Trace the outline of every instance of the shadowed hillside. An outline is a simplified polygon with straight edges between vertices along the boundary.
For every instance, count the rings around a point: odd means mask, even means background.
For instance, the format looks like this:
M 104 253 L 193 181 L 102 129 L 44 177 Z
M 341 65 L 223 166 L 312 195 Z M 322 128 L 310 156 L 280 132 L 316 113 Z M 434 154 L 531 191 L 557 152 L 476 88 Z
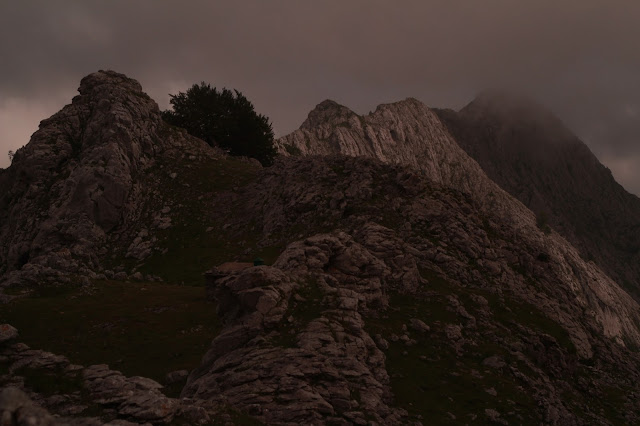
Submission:
M 479 163 L 490 178 L 536 213 L 541 221 L 546 223 L 562 234 L 578 248 L 584 258 L 594 260 L 636 298 L 640 298 L 640 199 L 624 190 L 614 179 L 609 170 L 601 164 L 584 143 L 568 130 L 559 119 L 532 101 L 501 93 L 488 92 L 481 95 L 457 113 L 450 110 L 438 110 L 438 114 L 462 148 Z
M 267 169 L 250 160 L 230 157 L 160 120 L 158 108 L 136 81 L 110 71 L 100 71 L 82 79 L 79 96 L 42 125 L 0 178 L 4 196 L 0 205 L 0 254 L 4 267 L 0 274 L 0 417 L 10 425 L 30 423 L 75 425 L 126 424 L 545 424 L 574 425 L 638 423 L 640 384 L 640 307 L 616 282 L 557 233 L 542 227 L 533 212 L 500 188 L 457 144 L 434 112 L 413 99 L 379 107 L 374 113 L 361 117 L 330 101 L 319 104 L 299 131 L 280 140 L 281 157 Z

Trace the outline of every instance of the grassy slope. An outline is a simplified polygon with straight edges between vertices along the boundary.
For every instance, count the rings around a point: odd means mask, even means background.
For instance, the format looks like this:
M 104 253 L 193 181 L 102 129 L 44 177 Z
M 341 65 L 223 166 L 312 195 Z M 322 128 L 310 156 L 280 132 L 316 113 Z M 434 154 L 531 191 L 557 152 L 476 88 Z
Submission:
M 165 206 L 171 207 L 172 227 L 156 231 L 157 246 L 164 251 L 156 251 L 142 263 L 137 265 L 140 272 L 162 277 L 165 281 L 193 285 L 201 285 L 203 272 L 224 262 L 236 260 L 251 261 L 256 257 L 261 257 L 271 264 L 279 254 L 280 248 L 257 249 L 255 245 L 258 235 L 250 222 L 241 233 L 228 231 L 224 226 L 234 219 L 237 201 L 237 194 L 242 188 L 256 179 L 259 170 L 255 165 L 233 158 L 198 161 L 186 161 L 176 164 L 160 163 L 149 173 L 163 193 L 162 200 L 152 197 L 144 208 L 148 212 L 158 212 Z M 118 259 L 118 261 L 133 266 L 132 259 Z M 179 173 L 175 178 L 169 178 L 169 172 L 175 170 Z
M 0 311 L 0 322 L 8 322 L 19 328 L 24 342 L 32 346 L 68 356 L 73 362 L 84 364 L 105 363 L 130 375 L 142 375 L 161 380 L 168 371 L 196 367 L 219 328 L 214 305 L 205 301 L 201 274 L 212 266 L 231 260 L 249 261 L 259 255 L 271 264 L 283 247 L 256 248 L 259 230 L 250 219 L 242 232 L 232 232 L 224 225 L 237 214 L 235 194 L 241 194 L 243 186 L 255 181 L 259 170 L 249 163 L 233 159 L 222 159 L 209 162 L 159 163 L 152 172 L 163 195 L 162 199 L 151 198 L 145 209 L 151 213 L 160 211 L 166 204 L 171 206 L 172 227 L 156 232 L 159 247 L 163 248 L 139 265 L 121 255 L 112 260 L 163 278 L 165 283 L 127 283 L 104 281 L 95 283 L 89 292 L 80 289 L 33 295 L 17 301 Z M 393 297 L 388 317 L 367 319 L 367 327 L 372 334 L 380 333 L 388 340 L 413 318 L 419 318 L 432 325 L 432 334 L 411 333 L 417 344 L 408 348 L 401 342 L 391 342 L 386 357 L 396 402 L 416 418 L 443 423 L 472 420 L 471 414 L 482 415 L 484 408 L 494 408 L 515 424 L 525 424 L 535 410 L 531 396 L 524 393 L 518 379 L 483 367 L 481 363 L 486 357 L 498 354 L 528 375 L 528 371 L 501 346 L 487 339 L 478 342 L 478 346 L 465 348 L 464 357 L 456 356 L 438 324 L 457 324 L 456 314 L 446 309 L 446 297 L 454 293 L 473 314 L 472 290 L 453 285 L 430 271 L 421 271 L 430 282 L 429 296 L 420 298 Z M 534 308 L 511 300 L 500 301 L 489 293 L 481 292 L 489 303 L 496 320 L 506 329 L 517 323 L 552 336 L 569 354 L 575 351 L 563 329 Z M 381 208 L 383 224 L 396 230 L 404 221 L 385 206 L 385 199 L 375 197 L 368 203 L 353 206 L 355 213 Z M 283 332 L 283 346 L 292 345 Z M 497 396 L 486 393 L 491 388 L 495 389 Z M 168 176 L 175 170 L 179 174 L 173 179 Z M 223 194 L 230 196 L 220 204 Z M 607 403 L 602 410 L 610 411 Z M 454 421 L 449 412 L 458 416 Z M 301 309 L 296 315 L 305 316 Z
M 456 295 L 462 300 L 467 299 L 465 306 L 471 309 L 474 305 L 468 298 L 468 289 L 457 287 L 441 279 L 437 280 L 432 275 L 428 291 L 422 296 L 409 296 L 392 293 L 390 303 L 391 308 L 386 316 L 378 319 L 366 319 L 367 327 L 371 334 L 380 334 L 389 341 L 389 349 L 386 353 L 388 369 L 396 403 L 407 410 L 415 420 L 427 420 L 440 424 L 454 424 L 465 423 L 482 424 L 488 420 L 484 417 L 484 408 L 498 409 L 504 418 L 517 424 L 537 424 L 539 419 L 531 418 L 535 411 L 535 402 L 524 390 L 518 380 L 511 376 L 482 366 L 483 359 L 499 354 L 509 363 L 518 364 L 505 349 L 488 338 L 474 346 L 466 345 L 462 355 L 456 355 L 445 334 L 444 327 L 448 324 L 458 324 L 460 320 L 454 311 L 450 310 L 447 299 L 449 295 Z M 418 342 L 408 347 L 400 340 L 393 342 L 392 335 L 401 335 L 403 325 L 410 325 L 410 318 L 418 318 L 431 325 L 431 331 L 425 335 L 408 329 L 410 337 Z M 490 388 L 497 392 L 497 397 L 487 393 Z
M 124 257 L 127 245 L 112 247 L 113 257 L 107 260 L 107 268 L 125 265 L 125 271 L 137 266 L 139 271 L 162 277 L 164 282 L 137 282 L 95 281 L 90 287 L 43 288 L 0 309 L 0 322 L 10 323 L 19 329 L 22 341 L 32 347 L 67 356 L 72 362 L 84 365 L 105 363 L 127 375 L 139 375 L 153 378 L 162 382 L 166 373 L 179 369 L 194 369 L 220 329 L 214 303 L 206 301 L 202 274 L 211 267 L 241 255 L 251 241 L 238 241 L 222 229 L 225 215 L 231 214 L 232 209 L 211 212 L 211 201 L 223 192 L 237 190 L 256 178 L 258 167 L 231 157 L 213 160 L 190 161 L 183 159 L 177 163 L 159 161 L 147 174 L 148 182 L 159 189 L 160 197 L 150 197 L 144 208 L 148 222 L 139 225 L 151 229 L 152 217 L 166 205 L 171 205 L 172 227 L 156 231 L 158 251 L 141 263 Z M 250 252 L 246 257 L 261 255 L 269 262 L 274 261 L 277 251 Z M 178 176 L 172 179 L 169 174 L 177 171 Z
M 100 281 L 88 288 L 65 289 L 47 294 L 35 294 L 16 301 L 0 311 L 0 322 L 9 322 L 19 329 L 22 341 L 34 348 L 42 349 L 67 356 L 72 362 L 85 365 L 105 363 L 127 375 L 142 375 L 162 381 L 166 373 L 178 369 L 191 369 L 198 365 L 219 327 L 214 304 L 205 301 L 204 288 L 155 283 L 128 283 L 109 281 Z

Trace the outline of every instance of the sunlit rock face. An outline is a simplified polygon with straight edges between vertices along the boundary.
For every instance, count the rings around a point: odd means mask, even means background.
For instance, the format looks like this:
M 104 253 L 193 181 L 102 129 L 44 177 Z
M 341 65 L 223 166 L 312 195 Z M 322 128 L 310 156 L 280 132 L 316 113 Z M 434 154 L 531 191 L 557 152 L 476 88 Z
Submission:
M 456 186 L 460 189 L 471 191 L 474 187 L 469 175 L 480 170 L 473 160 L 461 155 L 461 150 L 456 144 L 438 118 L 427 106 L 412 98 L 397 103 L 381 105 L 373 113 L 363 116 L 359 116 L 347 108 L 329 100 L 323 102 L 314 109 L 299 129 L 277 140 L 278 151 L 282 154 L 320 155 L 337 154 L 352 156 L 365 156 L 375 158 L 387 163 L 409 165 L 425 172 L 431 180 Z
M 543 242 L 547 251 L 557 253 L 566 263 L 565 270 L 572 270 L 571 265 L 579 264 L 585 272 L 577 275 L 584 276 L 596 274 L 601 278 L 592 280 L 580 278 L 580 285 L 572 278 L 565 282 L 583 306 L 592 312 L 606 330 L 626 328 L 633 341 L 638 339 L 637 327 L 632 324 L 637 313 L 637 304 L 606 274 L 583 259 L 575 248 L 557 233 L 547 235 L 539 231 L 539 223 L 532 211 L 497 185 L 460 146 L 435 111 L 413 98 L 396 103 L 381 105 L 368 115 L 360 116 L 333 101 L 324 101 L 313 110 L 299 129 L 277 140 L 278 152 L 288 156 L 341 155 L 372 158 L 391 164 L 403 165 L 420 172 L 429 180 L 472 197 L 484 213 L 497 217 L 502 227 L 515 235 L 523 234 Z M 505 115 L 508 110 L 520 121 L 532 121 L 542 134 L 556 135 L 554 141 L 572 136 L 559 120 L 533 103 L 527 103 L 500 93 L 489 93 L 479 98 L 480 105 L 497 105 L 492 108 Z M 617 321 L 610 318 L 610 309 L 600 306 L 601 300 L 608 300 L 607 305 L 618 304 L 617 312 L 625 311 Z M 617 295 L 612 298 L 608 296 L 612 291 Z

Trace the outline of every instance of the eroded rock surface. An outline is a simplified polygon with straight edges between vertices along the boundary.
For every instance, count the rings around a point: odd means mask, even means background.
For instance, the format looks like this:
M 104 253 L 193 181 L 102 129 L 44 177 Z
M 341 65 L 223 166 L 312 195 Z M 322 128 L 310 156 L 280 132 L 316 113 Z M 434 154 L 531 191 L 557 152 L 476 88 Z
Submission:
M 180 398 L 168 398 L 159 383 L 143 377 L 127 377 L 105 365 L 75 366 L 66 358 L 17 343 L 15 329 L 0 326 L 0 381 L 7 391 L 1 402 L 3 421 L 18 425 L 22 411 L 62 424 L 121 422 L 161 424 L 204 424 L 231 420 L 226 410 L 231 408 L 268 424 L 383 424 L 476 423 L 580 425 L 639 422 L 640 362 L 634 349 L 640 345 L 639 305 L 592 262 L 585 261 L 563 237 L 540 228 L 533 213 L 499 188 L 453 140 L 433 112 L 414 99 L 383 106 L 364 118 L 330 101 L 318 106 L 299 130 L 279 141 L 282 152 L 293 153 L 265 170 L 225 156 L 161 122 L 156 106 L 134 81 L 113 72 L 99 72 L 86 77 L 74 102 L 42 124 L 30 143 L 16 154 L 13 165 L 0 173 L 0 189 L 9 188 L 0 202 L 0 264 L 6 265 L 3 286 L 103 279 L 182 282 L 184 274 L 198 275 L 214 265 L 221 265 L 207 274 L 207 295 L 216 302 L 222 327 L 198 367 L 191 371 Z M 264 252 L 276 259 L 271 266 L 250 266 L 251 255 Z M 37 379 L 55 377 L 54 387 Z
M 214 419 L 225 419 L 225 407 L 184 399 L 169 398 L 162 393 L 164 386 L 151 379 L 142 377 L 127 377 L 105 365 L 93 365 L 88 367 L 72 364 L 66 357 L 31 348 L 13 340 L 0 343 L 0 386 L 0 416 L 3 426 L 22 425 L 101 425 L 122 426 L 144 424 L 208 424 Z
M 213 296 L 219 304 L 219 312 L 228 325 L 213 342 L 211 350 L 205 355 L 202 366 L 191 375 L 182 395 L 192 398 L 226 402 L 247 412 L 269 424 L 312 424 L 328 422 L 366 424 L 368 420 L 392 424 L 402 423 L 404 412 L 391 406 L 392 396 L 384 363 L 385 357 L 365 328 L 361 311 L 385 308 L 386 299 L 382 292 L 385 278 L 392 273 L 384 264 L 346 234 L 321 235 L 290 246 L 273 267 L 260 266 L 247 269 L 209 283 L 214 289 Z
M 340 155 L 373 158 L 389 164 L 398 164 L 408 166 L 433 182 L 471 194 L 481 203 L 497 212 L 501 212 L 503 220 L 518 222 L 526 219 L 530 212 L 510 197 L 486 176 L 478 164 L 461 149 L 434 111 L 416 99 L 410 98 L 396 103 L 379 105 L 374 112 L 361 117 L 347 108 L 329 100 L 323 102 L 314 109 L 299 129 L 278 139 L 275 143 L 279 153 L 286 156 Z M 406 179 L 421 179 L 414 175 Z
M 461 147 L 478 162 L 490 178 L 536 213 L 546 226 L 551 226 L 578 248 L 585 259 L 592 259 L 638 300 L 640 300 L 640 255 L 637 249 L 640 244 L 640 199 L 626 190 L 616 182 L 610 171 L 596 157 L 583 142 L 549 111 L 531 100 L 509 93 L 489 91 L 483 93 L 459 111 L 437 110 L 438 115 Z
M 581 276 L 568 278 L 563 268 L 548 272 L 550 280 L 536 283 L 537 291 L 505 263 L 513 247 L 505 245 L 505 255 L 495 252 L 494 264 L 469 271 L 460 261 L 466 259 L 463 250 L 475 237 L 459 243 L 446 239 L 449 256 L 442 258 L 428 249 L 406 243 L 391 229 L 369 222 L 352 235 L 343 232 L 316 235 L 290 245 L 272 267 L 257 267 L 217 278 L 209 283 L 226 323 L 225 329 L 214 341 L 200 368 L 193 372 L 182 395 L 190 398 L 229 403 L 268 423 L 288 424 L 330 421 L 341 423 L 374 421 L 392 424 L 404 424 L 411 418 L 407 411 L 394 407 L 394 395 L 389 370 L 387 353 L 400 350 L 409 360 L 413 356 L 427 363 L 440 363 L 452 356 L 462 362 L 488 343 L 504 348 L 509 357 L 515 357 L 506 370 L 504 361 L 486 354 L 483 362 L 493 373 L 468 370 L 480 378 L 497 373 L 521 384 L 520 392 L 535 399 L 539 405 L 537 418 L 556 424 L 584 424 L 560 402 L 562 392 L 584 392 L 580 384 L 567 385 L 565 373 L 580 368 L 581 359 L 606 360 L 624 368 L 627 374 L 637 378 L 637 365 L 614 347 L 604 350 L 601 325 L 574 303 L 571 288 L 539 290 L 548 286 L 558 286 L 561 281 L 581 283 Z M 393 324 L 388 315 L 410 307 L 394 306 L 393 297 L 415 299 L 415 306 L 441 304 L 453 315 L 453 322 L 426 322 L 427 318 L 408 317 L 402 328 L 392 329 L 382 324 Z M 500 319 L 502 306 L 511 306 L 515 309 L 545 309 L 561 329 L 545 332 L 525 320 L 513 322 L 507 329 Z M 456 291 L 444 298 L 436 285 L 440 277 L 423 278 L 424 270 L 441 271 Z M 597 389 L 611 379 L 610 372 L 592 370 Z M 442 346 L 440 353 L 430 358 L 422 354 L 429 345 Z M 507 418 L 531 418 L 531 411 L 511 411 Z M 479 285 L 479 293 L 462 289 Z M 564 263 L 565 259 L 554 255 L 554 262 Z M 488 395 L 498 394 L 495 388 L 489 388 Z M 523 369 L 536 372 L 532 375 L 522 373 Z M 629 408 L 628 419 L 636 419 Z M 490 305 L 483 293 L 494 300 Z M 589 276 L 582 286 L 595 277 Z
M 171 128 L 162 121 L 157 104 L 146 95 L 137 81 L 112 71 L 99 71 L 81 79 L 78 96 L 60 111 L 42 122 L 28 144 L 17 151 L 10 167 L 0 174 L 0 260 L 6 280 L 18 285 L 42 282 L 68 282 L 74 274 L 79 282 L 94 277 L 101 269 L 100 258 L 105 256 L 105 246 L 112 234 L 136 225 L 147 195 L 141 181 L 142 176 L 160 157 L 177 155 L 210 156 L 220 155 L 201 141 L 191 137 L 185 132 Z M 130 248 L 132 256 L 142 257 L 149 247 L 140 240 Z

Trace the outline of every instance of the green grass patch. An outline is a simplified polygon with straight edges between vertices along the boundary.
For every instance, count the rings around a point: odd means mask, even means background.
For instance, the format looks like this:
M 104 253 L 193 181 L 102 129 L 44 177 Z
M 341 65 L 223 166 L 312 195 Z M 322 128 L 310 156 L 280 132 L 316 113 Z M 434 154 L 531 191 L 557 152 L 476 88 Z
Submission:
M 481 360 L 498 353 L 508 359 L 506 351 L 497 344 L 486 342 L 467 350 L 461 355 L 457 354 L 445 336 L 442 327 L 435 325 L 440 322 L 456 324 L 459 320 L 454 312 L 448 309 L 447 297 L 455 288 L 443 279 L 439 281 L 431 278 L 440 289 L 428 288 L 426 295 L 410 295 L 392 294 L 390 301 L 390 309 L 381 318 L 366 318 L 366 328 L 370 334 L 380 334 L 388 340 L 392 334 L 403 335 L 402 324 L 409 325 L 411 318 L 418 318 L 432 325 L 432 330 L 426 334 L 409 330 L 410 336 L 418 342 L 410 347 L 401 341 L 392 342 L 385 353 L 387 370 L 390 375 L 395 404 L 407 410 L 412 419 L 427 419 L 434 424 L 457 424 L 466 423 L 485 424 L 484 408 L 493 408 L 502 413 L 503 418 L 516 424 L 538 424 L 535 401 L 519 385 L 517 378 L 482 368 Z M 497 396 L 490 395 L 486 390 L 492 388 L 497 392 Z M 454 414 L 456 418 L 452 418 L 448 413 Z M 473 416 L 478 416 L 474 423 Z
M 0 321 L 12 324 L 19 330 L 22 341 L 35 348 L 42 349 L 67 356 L 72 362 L 84 365 L 105 363 L 127 375 L 139 375 L 152 378 L 162 382 L 166 373 L 175 370 L 196 368 L 220 327 L 214 305 L 206 301 L 204 288 L 154 283 L 129 283 L 102 281 L 89 288 L 77 289 L 62 294 L 46 295 L 34 295 L 16 300 L 4 306 L 0 314 Z
M 164 206 L 171 206 L 171 211 L 163 216 L 170 216 L 172 220 L 169 228 L 155 231 L 158 241 L 155 245 L 163 251 L 156 251 L 137 268 L 141 273 L 161 276 L 165 281 L 195 285 L 203 285 L 202 274 L 210 268 L 226 261 L 234 260 L 250 246 L 251 231 L 247 230 L 247 238 L 229 233 L 224 228 L 224 219 L 233 213 L 210 201 L 218 194 L 227 191 L 238 190 L 251 182 L 256 178 L 259 168 L 253 164 L 231 157 L 213 160 L 184 160 L 176 164 L 159 163 L 149 171 L 150 184 L 156 184 L 164 195 L 163 200 L 150 197 L 143 211 L 159 213 Z M 115 259 L 114 264 L 123 264 L 130 268 L 135 262 L 130 259 Z M 174 178 L 169 177 L 172 172 L 178 173 Z M 147 229 L 153 228 L 149 222 Z
M 279 329 L 279 336 L 271 340 L 275 346 L 287 348 L 297 347 L 297 334 L 301 331 L 313 320 L 321 317 L 326 307 L 323 303 L 324 293 L 319 287 L 317 281 L 313 278 L 311 278 L 297 290 L 297 295 L 303 298 L 298 301 L 292 296 L 289 302 L 289 308 L 287 312 L 283 317 L 282 324 Z M 293 322 L 288 321 L 289 316 L 294 318 Z
M 166 252 L 154 252 L 138 270 L 144 274 L 152 274 L 162 277 L 165 281 L 182 283 L 189 285 L 203 285 L 203 273 L 212 267 L 229 260 L 233 260 L 234 250 L 230 247 L 231 243 L 219 233 L 221 230 L 206 232 L 206 228 L 202 223 L 194 222 L 189 223 L 185 218 L 185 222 L 175 224 L 170 228 L 159 232 L 160 245 Z
M 26 386 L 35 392 L 47 396 L 65 394 L 70 394 L 75 392 L 79 392 L 83 390 L 83 380 L 80 373 L 76 372 L 71 374 L 66 373 L 60 369 L 54 370 L 35 368 L 31 368 L 23 367 L 13 373 L 24 378 Z
M 572 355 L 577 353 L 575 346 L 571 340 L 567 331 L 555 321 L 550 318 L 537 308 L 531 304 L 508 298 L 503 301 L 496 295 L 490 292 L 474 288 L 463 288 L 448 281 L 433 270 L 422 268 L 420 272 L 421 276 L 428 280 L 427 289 L 446 294 L 456 293 L 468 308 L 473 305 L 470 296 L 474 294 L 483 296 L 488 302 L 496 320 L 508 327 L 515 323 L 521 324 L 539 332 L 545 333 L 555 338 L 559 345 Z
M 517 301 L 511 299 L 502 303 L 497 297 L 491 295 L 485 295 L 489 302 L 492 311 L 496 319 L 508 327 L 514 323 L 519 323 L 532 329 L 552 336 L 558 343 L 563 348 L 571 355 L 575 355 L 577 351 L 566 330 L 556 322 L 548 317 L 544 313 L 534 306 L 528 303 Z
M 120 247 L 113 247 L 113 257 L 105 260 L 106 269 L 114 269 L 122 265 L 128 272 L 135 267 L 144 274 L 150 274 L 162 277 L 165 281 L 195 285 L 203 285 L 202 274 L 209 268 L 227 260 L 243 251 L 244 247 L 238 243 L 239 239 L 223 231 L 224 218 L 232 214 L 227 207 L 222 208 L 211 201 L 224 192 L 239 190 L 254 180 L 260 169 L 254 164 L 232 157 L 216 159 L 197 159 L 191 160 L 184 158 L 174 163 L 160 160 L 145 173 L 145 185 L 151 188 L 157 188 L 161 196 L 150 195 L 142 209 L 147 215 L 141 219 L 140 228 L 147 228 L 159 240 L 153 245 L 160 250 L 154 250 L 152 255 L 140 264 L 136 259 L 124 258 L 125 254 Z M 171 227 L 154 230 L 154 219 L 156 215 L 171 217 Z M 163 207 L 170 207 L 169 213 L 162 213 Z

